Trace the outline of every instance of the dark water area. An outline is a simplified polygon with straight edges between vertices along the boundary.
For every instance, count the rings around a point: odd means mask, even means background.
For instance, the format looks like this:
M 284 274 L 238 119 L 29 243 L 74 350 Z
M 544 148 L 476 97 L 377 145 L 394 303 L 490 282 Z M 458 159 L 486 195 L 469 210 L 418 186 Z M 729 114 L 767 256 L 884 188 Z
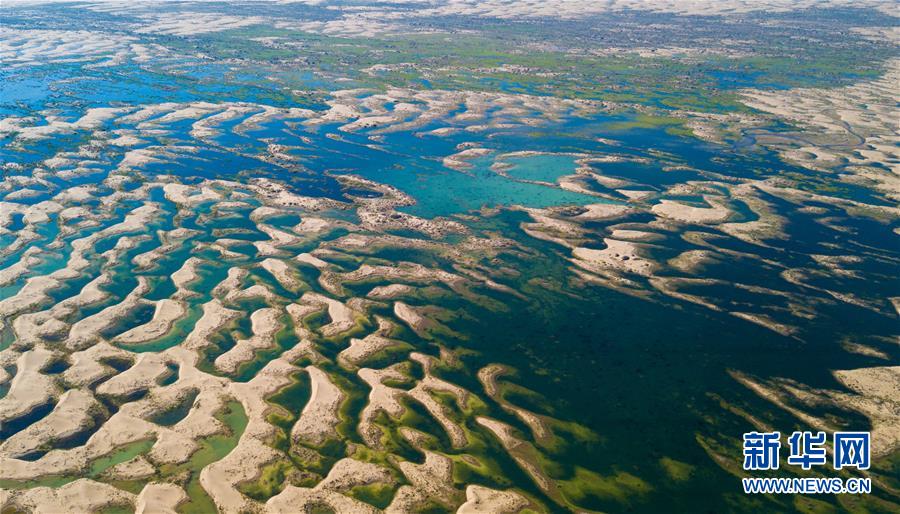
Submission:
M 565 285 L 568 280 L 558 250 L 544 243 L 530 240 L 530 245 L 542 249 L 543 259 L 514 262 L 521 273 L 515 288 L 527 296 L 526 303 L 486 291 L 509 308 L 495 313 L 458 299 L 443 299 L 440 305 L 458 311 L 458 320 L 449 324 L 469 339 L 448 345 L 475 351 L 461 354 L 466 372 L 441 370 L 441 376 L 472 390 L 481 389 L 473 373 L 489 363 L 504 363 L 517 371 L 506 379 L 535 393 L 507 397 L 514 404 L 557 419 L 575 420 L 598 436 L 595 441 L 571 435 L 562 450 L 551 453 L 558 479 L 570 479 L 576 466 L 586 467 L 606 477 L 631 475 L 646 483 L 624 499 L 602 494 L 588 495 L 578 505 L 604 511 L 667 512 L 757 512 L 759 507 L 752 499 L 736 498 L 733 493 L 740 490 L 740 480 L 717 465 L 699 441 L 714 440 L 725 445 L 739 469 L 741 435 L 754 429 L 748 420 L 734 414 L 735 407 L 788 432 L 798 421 L 752 393 L 731 375 L 731 371 L 763 379 L 781 376 L 813 388 L 844 390 L 829 370 L 850 369 L 883 364 L 879 359 L 848 353 L 839 346 L 840 334 L 875 333 L 890 336 L 897 326 L 862 308 L 838 304 L 804 328 L 803 340 L 784 336 L 744 320 L 689 304 L 651 301 L 596 286 L 563 287 L 567 295 L 526 284 L 531 277 Z M 845 421 L 847 430 L 869 430 L 869 422 L 856 412 L 821 409 Z M 674 460 L 690 469 L 687 478 L 673 478 L 666 464 Z M 748 302 L 747 293 L 732 289 L 707 293 Z M 493 414 L 528 434 L 529 430 L 511 415 L 504 418 L 494 410 Z M 716 277 L 738 281 L 745 269 L 733 265 L 734 275 L 716 273 Z M 416 261 L 414 254 L 390 255 L 393 259 Z M 502 222 L 516 223 L 516 214 Z M 779 503 L 786 512 L 795 507 Z
M 717 402 L 722 397 L 766 418 L 776 416 L 768 405 L 751 394 L 728 374 L 729 369 L 761 377 L 788 377 L 814 387 L 840 388 L 828 370 L 868 364 L 871 359 L 849 357 L 832 339 L 827 327 L 807 345 L 744 321 L 692 307 L 656 304 L 604 289 L 588 287 L 578 300 L 525 289 L 539 306 L 513 306 L 510 313 L 495 314 L 479 309 L 459 328 L 473 335 L 464 347 L 476 350 L 477 356 L 463 357 L 466 369 L 474 370 L 493 362 L 501 362 L 517 369 L 513 382 L 539 393 L 541 400 L 519 405 L 559 419 L 575 420 L 600 436 L 597 442 L 570 441 L 563 453 L 552 457 L 564 467 L 580 465 L 607 476 L 625 471 L 653 485 L 653 491 L 633 495 L 626 503 L 596 496 L 580 505 L 601 510 L 634 509 L 639 512 L 733 511 L 725 498 L 740 487 L 739 479 L 720 469 L 697 442 L 697 435 L 716 436 L 732 446 L 738 460 L 741 435 L 754 428 L 744 420 L 732 418 Z M 694 468 L 687 483 L 673 481 L 659 464 L 663 458 L 684 462 Z M 478 383 L 454 374 L 453 381 L 476 388 Z M 857 419 L 853 429 L 869 429 L 864 419 Z M 783 418 L 777 419 L 787 429 L 795 425 Z

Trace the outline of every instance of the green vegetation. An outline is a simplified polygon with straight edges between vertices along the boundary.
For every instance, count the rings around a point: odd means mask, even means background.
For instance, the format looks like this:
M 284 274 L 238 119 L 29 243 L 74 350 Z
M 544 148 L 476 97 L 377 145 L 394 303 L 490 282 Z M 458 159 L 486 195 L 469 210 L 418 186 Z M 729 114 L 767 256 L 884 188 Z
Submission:
M 285 486 L 291 481 L 287 478 L 294 469 L 294 464 L 286 459 L 279 459 L 262 467 L 260 471 L 260 475 L 256 480 L 238 485 L 238 489 L 244 494 L 253 499 L 263 502 L 282 491 Z
M 362 485 L 353 487 L 349 492 L 350 496 L 379 508 L 384 509 L 389 505 L 394 496 L 395 487 L 389 484 L 377 483 L 372 484 Z
M 881 69 L 871 47 L 861 44 L 794 47 L 804 44 L 779 31 L 759 43 L 763 46 L 730 56 L 712 54 L 700 57 L 684 54 L 651 56 L 626 49 L 609 53 L 585 52 L 576 36 L 583 27 L 559 24 L 538 30 L 534 26 L 496 25 L 463 38 L 448 38 L 441 34 L 345 38 L 257 26 L 209 34 L 191 41 L 173 37 L 167 44 L 184 51 L 199 50 L 217 59 L 244 59 L 263 67 L 273 66 L 274 80 L 291 88 L 294 76 L 276 71 L 279 65 L 297 62 L 297 47 L 302 48 L 303 61 L 315 69 L 314 85 L 332 84 L 337 78 L 350 79 L 352 86 L 384 90 L 386 86 L 517 93 L 640 104 L 671 109 L 722 112 L 747 111 L 734 94 L 735 86 L 750 86 L 746 79 L 762 84 L 785 84 L 793 86 L 834 86 L 879 75 Z M 546 37 L 552 32 L 559 45 L 573 45 L 572 51 L 532 44 Z M 883 59 L 894 53 L 888 47 L 879 47 L 873 51 Z M 274 38 L 275 44 L 258 43 L 258 38 Z M 376 65 L 390 71 L 370 71 Z M 732 77 L 741 77 L 742 82 L 732 84 Z M 688 135 L 673 128 L 673 135 Z M 523 45 L 531 47 L 527 52 L 520 51 Z

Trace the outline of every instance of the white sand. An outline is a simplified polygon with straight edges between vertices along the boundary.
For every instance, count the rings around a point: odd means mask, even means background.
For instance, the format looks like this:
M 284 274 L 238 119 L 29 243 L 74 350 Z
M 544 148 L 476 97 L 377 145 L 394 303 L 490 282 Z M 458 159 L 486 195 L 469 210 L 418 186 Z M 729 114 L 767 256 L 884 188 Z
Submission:
M 304 287 L 304 283 L 297 272 L 294 270 L 283 260 L 271 258 L 267 258 L 260 263 L 261 267 L 273 275 L 281 286 L 290 291 L 298 291 Z
M 38 449 L 42 446 L 53 441 L 73 436 L 91 424 L 92 414 L 99 411 L 102 407 L 96 399 L 89 393 L 81 390 L 74 389 L 67 391 L 61 395 L 57 404 L 49 415 L 12 436 L 0 445 L 0 455 L 13 457 L 17 457 Z
M 165 375 L 168 370 L 166 364 L 168 359 L 164 354 L 148 353 L 139 354 L 134 365 L 98 386 L 96 391 L 101 394 L 123 397 L 141 390 L 149 389 L 156 385 L 156 381 Z
M 116 337 L 116 341 L 126 344 L 134 344 L 146 342 L 163 336 L 168 333 L 175 321 L 183 317 L 186 313 L 186 304 L 182 301 L 165 298 L 156 302 L 153 318 L 145 324 L 134 328 Z
M 457 509 L 457 514 L 513 514 L 519 512 L 530 504 L 529 500 L 512 490 L 500 491 L 477 485 L 469 485 L 466 489 L 466 502 Z
M 604 243 L 608 246 L 601 250 L 578 247 L 573 250 L 574 263 L 590 271 L 609 271 L 630 273 L 642 276 L 651 276 L 657 267 L 655 262 L 643 257 L 641 253 L 642 246 L 636 243 L 605 238 Z
M 166 483 L 149 483 L 141 491 L 136 500 L 135 507 L 135 514 L 175 514 L 178 505 L 188 500 L 188 496 L 183 489 L 174 484 Z
M 5 397 L 0 398 L 0 422 L 6 422 L 22 417 L 36 408 L 46 404 L 57 398 L 61 391 L 52 376 L 41 374 L 40 370 L 52 360 L 52 353 L 42 347 L 39 347 L 21 354 L 15 361 L 16 373 L 10 384 L 10 387 Z
M 662 200 L 657 204 L 652 207 L 652 211 L 659 215 L 687 223 L 708 224 L 720 223 L 727 220 L 731 214 L 731 210 L 721 201 L 712 197 L 708 196 L 704 198 L 712 207 L 705 208 L 692 206 L 671 200 Z
M 311 384 L 311 394 L 310 399 L 291 431 L 292 438 L 301 439 L 318 445 L 324 443 L 327 438 L 337 437 L 336 427 L 340 423 L 339 408 L 344 399 L 344 394 L 338 387 L 333 384 L 326 373 L 313 366 L 309 366 L 305 368 L 309 375 Z
M 134 505 L 134 495 L 109 485 L 87 479 L 80 479 L 58 488 L 40 487 L 29 489 L 9 491 L 6 500 L 14 504 L 23 506 L 28 512 L 36 514 L 91 514 L 113 505 Z

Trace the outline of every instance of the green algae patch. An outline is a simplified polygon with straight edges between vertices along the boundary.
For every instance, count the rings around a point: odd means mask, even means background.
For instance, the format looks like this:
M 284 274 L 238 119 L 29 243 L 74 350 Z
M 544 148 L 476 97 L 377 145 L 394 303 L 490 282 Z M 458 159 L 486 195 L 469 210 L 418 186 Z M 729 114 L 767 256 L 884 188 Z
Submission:
M 399 379 L 389 378 L 382 380 L 382 384 L 385 386 L 406 391 L 408 391 L 414 388 L 416 384 L 414 379 L 405 374 L 407 376 L 403 379 Z
M 104 507 L 97 511 L 97 514 L 131 514 L 134 512 L 134 508 L 130 505 L 115 504 Z
M 320 475 L 324 477 L 335 463 L 345 455 L 346 448 L 344 442 L 333 438 L 325 440 L 321 445 L 304 444 L 299 442 L 291 445 L 289 455 L 297 468 L 301 470 L 311 472 Z
M 566 453 L 572 446 L 582 446 L 590 444 L 594 444 L 600 441 L 600 437 L 588 428 L 576 422 L 568 421 L 562 421 L 554 418 L 542 417 L 550 433 L 547 437 L 536 438 L 536 445 L 554 455 L 560 455 Z
M 341 422 L 336 426 L 336 430 L 343 442 L 363 442 L 357 430 L 357 424 L 361 413 L 367 404 L 369 388 L 355 373 L 348 373 L 338 366 L 332 365 L 322 365 L 321 368 L 328 373 L 335 386 L 339 388 L 344 395 L 344 399 L 339 408 L 338 413 Z
M 300 320 L 302 327 L 310 331 L 317 332 L 325 325 L 330 322 L 330 319 L 327 312 L 327 308 L 325 305 L 321 305 L 318 309 L 311 312 L 305 316 Z
M 634 115 L 630 120 L 612 122 L 605 124 L 604 128 L 614 131 L 627 131 L 635 129 L 664 129 L 669 135 L 678 136 L 693 136 L 692 131 L 685 126 L 686 119 L 669 116 L 651 115 L 642 113 Z
M 239 485 L 238 490 L 243 494 L 257 501 L 264 502 L 281 492 L 288 481 L 288 478 L 295 469 L 294 465 L 287 459 L 279 459 L 274 462 L 267 464 L 261 468 L 260 475 L 257 479 Z
M 689 480 L 694 471 L 694 466 L 687 463 L 675 460 L 668 457 L 662 457 L 659 462 L 667 477 L 676 482 L 681 482 Z
M 90 478 L 96 477 L 111 468 L 117 465 L 128 461 L 150 450 L 155 443 L 155 439 L 148 439 L 134 442 L 120 448 L 103 457 L 97 459 L 92 462 L 86 476 Z
M 55 488 L 60 487 L 80 478 L 81 477 L 52 476 L 48 476 L 34 480 L 24 481 L 4 479 L 0 480 L 0 488 L 7 489 L 28 489 L 36 487 L 48 487 Z
M 372 449 L 365 445 L 350 443 L 347 449 L 347 456 L 362 462 L 372 463 L 389 469 L 397 483 L 401 485 L 408 483 L 404 475 L 395 467 L 396 455 L 386 451 Z
M 608 476 L 604 476 L 581 467 L 576 467 L 574 478 L 558 481 L 561 490 L 566 499 L 572 504 L 587 508 L 602 508 L 601 505 L 611 501 L 621 505 L 629 505 L 634 501 L 650 493 L 654 489 L 650 484 L 634 475 L 620 471 Z
M 376 416 L 373 421 L 381 433 L 379 440 L 380 447 L 385 449 L 386 455 L 390 454 L 412 462 L 421 463 L 424 459 L 424 455 L 416 448 L 409 443 L 399 432 L 399 428 L 403 426 L 384 412 L 379 412 Z M 366 457 L 357 457 L 361 460 L 366 460 Z M 426 435 L 425 438 L 434 439 Z
M 391 502 L 394 496 L 396 490 L 394 486 L 382 483 L 373 483 L 375 484 L 359 485 L 354 487 L 349 491 L 349 495 L 354 498 L 374 506 L 380 509 L 386 508 Z
M 502 463 L 488 454 L 489 448 L 484 448 L 480 455 L 463 454 L 457 455 L 443 454 L 453 460 L 453 469 L 452 474 L 454 482 L 458 487 L 464 487 L 469 484 L 479 484 L 494 488 L 510 488 L 514 483 L 507 472 L 514 471 L 515 463 L 508 461 Z M 519 476 L 518 472 L 511 476 Z

